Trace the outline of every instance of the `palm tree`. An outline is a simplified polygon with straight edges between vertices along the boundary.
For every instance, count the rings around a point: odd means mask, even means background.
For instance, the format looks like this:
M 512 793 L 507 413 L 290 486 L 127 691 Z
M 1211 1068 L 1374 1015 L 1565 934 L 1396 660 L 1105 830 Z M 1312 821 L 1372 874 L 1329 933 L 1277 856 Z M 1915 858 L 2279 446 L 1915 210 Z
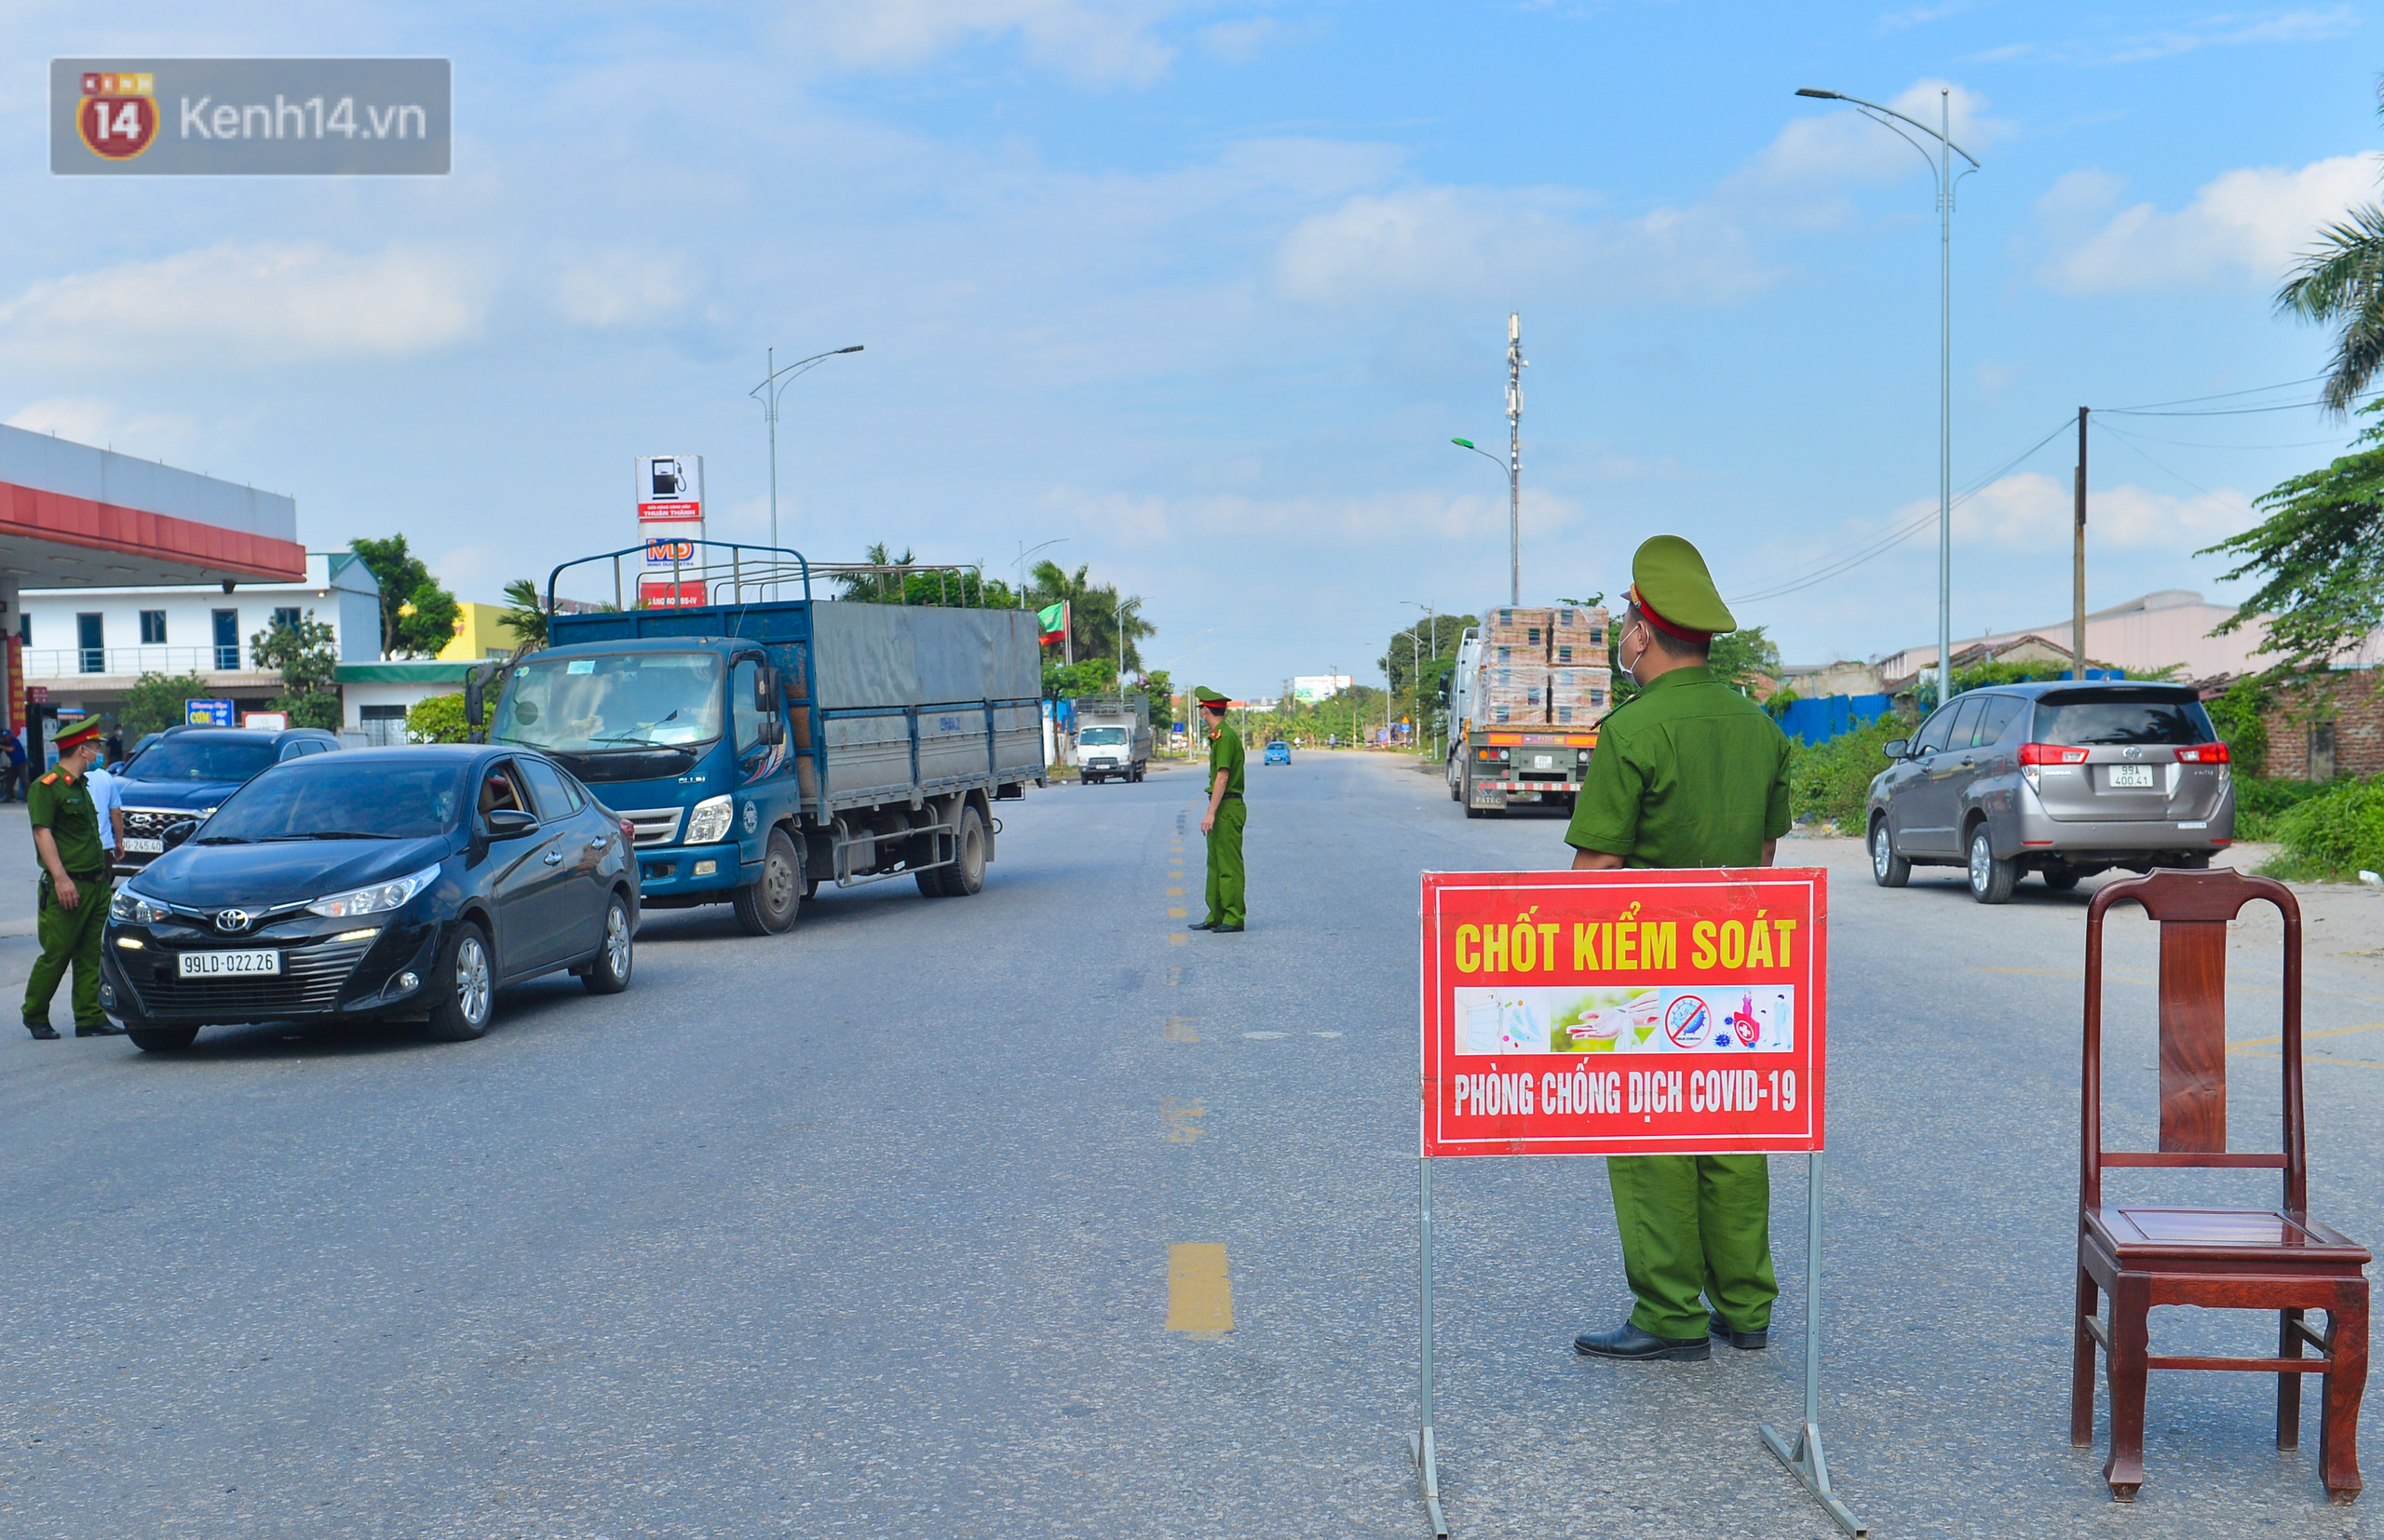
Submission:
M 549 638 L 549 616 L 544 606 L 542 595 L 534 578 L 521 578 L 508 583 L 502 591 L 508 602 L 504 617 L 506 625 L 517 635 L 520 652 L 535 651 L 548 645 Z
M 2384 209 L 2370 204 L 2359 207 L 2321 233 L 2317 248 L 2304 255 L 2275 299 L 2278 310 L 2307 321 L 2339 325 L 2337 345 L 2322 395 L 2323 408 L 2337 418 L 2347 413 L 2384 361 Z M 2384 82 L 2379 82 L 2379 115 L 2384 115 Z

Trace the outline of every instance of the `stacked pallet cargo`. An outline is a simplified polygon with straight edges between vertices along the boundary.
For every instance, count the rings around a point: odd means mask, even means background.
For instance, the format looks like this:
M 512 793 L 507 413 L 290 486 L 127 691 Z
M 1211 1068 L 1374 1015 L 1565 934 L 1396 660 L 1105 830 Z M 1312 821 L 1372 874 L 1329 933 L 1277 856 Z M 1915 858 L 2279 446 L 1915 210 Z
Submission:
M 1549 639 L 1551 628 L 1551 611 L 1542 608 L 1497 608 L 1483 617 L 1478 703 L 1479 721 L 1491 725 L 1541 724 L 1549 721 Z
M 1552 725 L 1578 727 L 1595 725 L 1606 712 L 1611 703 L 1611 673 L 1608 665 L 1610 615 L 1603 608 L 1560 607 L 1551 612 L 1550 632 L 1549 720 Z

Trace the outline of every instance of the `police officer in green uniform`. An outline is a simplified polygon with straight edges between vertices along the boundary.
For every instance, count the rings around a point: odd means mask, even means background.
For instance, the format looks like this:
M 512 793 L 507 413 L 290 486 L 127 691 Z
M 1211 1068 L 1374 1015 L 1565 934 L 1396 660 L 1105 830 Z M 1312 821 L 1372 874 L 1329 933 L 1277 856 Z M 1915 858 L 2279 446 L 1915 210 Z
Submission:
M 1753 701 L 1714 677 L 1706 663 L 1711 638 L 1737 628 L 1695 547 L 1675 535 L 1647 539 L 1634 555 L 1629 609 L 1614 635 L 1617 661 L 1641 689 L 1637 697 L 1606 715 L 1566 834 L 1577 870 L 1768 866 L 1790 823 L 1787 742 L 1780 727 Z M 1610 1358 L 1701 1360 L 1710 1357 L 1709 1334 L 1744 1350 L 1764 1348 L 1777 1288 L 1768 1246 L 1768 1167 L 1763 1155 L 1609 1156 L 1608 1170 L 1628 1281 L 1637 1304 L 1625 1325 L 1576 1337 L 1578 1353 Z
M 28 978 L 21 1021 L 36 1040 L 55 1040 L 60 1035 L 47 1021 L 51 1000 L 71 962 L 74 969 L 73 1007 L 77 1037 L 118 1035 L 125 1030 L 111 1023 L 100 1006 L 102 942 L 112 894 L 109 866 L 100 833 L 97 809 L 85 775 L 102 754 L 102 723 L 94 718 L 60 734 L 55 741 L 61 756 L 57 768 L 38 777 L 27 792 L 29 816 L 40 865 L 37 931 L 41 952 Z
M 1239 933 L 1245 929 L 1246 914 L 1242 839 L 1246 812 L 1244 798 L 1245 750 L 1238 733 L 1226 722 L 1229 698 L 1203 685 L 1194 692 L 1205 717 L 1210 740 L 1208 805 L 1199 826 L 1206 838 L 1206 917 L 1188 928 L 1222 934 Z

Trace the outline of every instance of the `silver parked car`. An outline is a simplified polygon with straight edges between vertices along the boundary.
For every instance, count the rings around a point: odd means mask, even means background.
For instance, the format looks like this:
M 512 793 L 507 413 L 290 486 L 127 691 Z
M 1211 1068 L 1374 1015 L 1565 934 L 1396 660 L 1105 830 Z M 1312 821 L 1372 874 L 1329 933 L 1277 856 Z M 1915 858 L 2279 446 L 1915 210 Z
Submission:
M 2194 689 L 2188 686 L 2118 682 L 2021 683 L 1968 692 L 1933 712 L 1914 737 L 1883 745 L 1892 763 L 1870 783 L 1866 831 L 1876 881 L 1883 886 L 1903 886 L 1913 865 L 1966 866 L 1971 894 L 1980 903 L 2004 903 L 2023 871 L 2035 871 L 2056 891 L 2108 869 L 2206 868 L 2213 852 L 2232 844 L 2235 804 L 2228 754 Z

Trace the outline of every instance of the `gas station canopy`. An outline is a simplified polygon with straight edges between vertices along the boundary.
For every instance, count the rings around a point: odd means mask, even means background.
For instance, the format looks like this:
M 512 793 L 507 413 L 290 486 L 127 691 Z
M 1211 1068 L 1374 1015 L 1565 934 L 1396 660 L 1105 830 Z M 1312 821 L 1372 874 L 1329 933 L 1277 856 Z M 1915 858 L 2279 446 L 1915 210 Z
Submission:
M 15 588 L 119 587 L 240 581 L 301 581 L 305 574 L 305 553 L 296 535 L 296 508 L 292 498 L 0 424 L 0 567 Z

